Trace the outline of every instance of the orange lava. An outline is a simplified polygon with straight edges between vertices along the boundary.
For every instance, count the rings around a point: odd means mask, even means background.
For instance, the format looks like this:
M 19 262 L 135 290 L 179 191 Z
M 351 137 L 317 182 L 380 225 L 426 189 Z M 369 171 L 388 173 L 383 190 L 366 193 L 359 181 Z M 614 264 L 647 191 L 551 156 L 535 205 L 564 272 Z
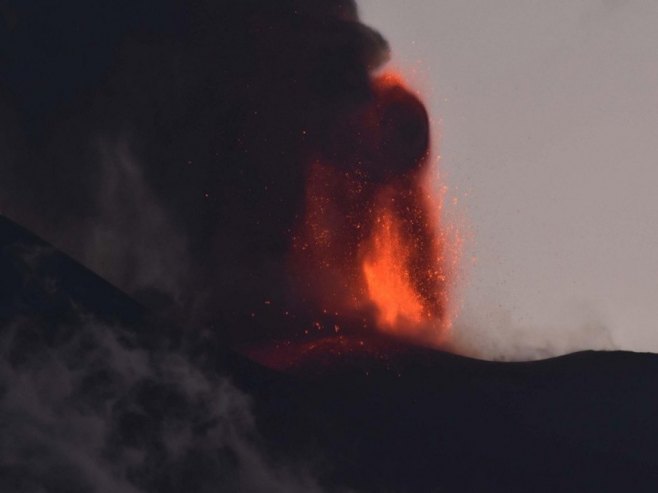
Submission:
M 410 257 L 409 248 L 400 232 L 392 213 L 386 210 L 377 218 L 375 229 L 373 233 L 372 252 L 363 260 L 363 271 L 366 281 L 369 298 L 377 306 L 379 327 L 393 328 L 402 323 L 420 324 L 423 319 L 424 310 L 421 298 L 414 288 L 411 273 L 408 267 Z
M 346 124 L 352 133 L 359 136 L 358 146 L 347 165 L 319 159 L 310 169 L 307 179 L 306 209 L 293 238 L 293 269 L 300 284 L 298 289 L 306 305 L 314 306 L 318 313 L 332 315 L 341 326 L 347 326 L 342 319 L 358 320 L 362 327 L 436 346 L 444 343 L 451 323 L 450 291 L 454 267 L 459 254 L 459 242 L 440 228 L 442 197 L 433 191 L 439 188 L 433 183 L 428 136 L 423 135 L 423 124 L 430 128 L 424 108 L 416 96 L 407 90 L 399 74 L 387 73 L 373 80 L 374 102 L 356 112 L 356 116 Z M 408 141 L 411 151 L 404 149 Z

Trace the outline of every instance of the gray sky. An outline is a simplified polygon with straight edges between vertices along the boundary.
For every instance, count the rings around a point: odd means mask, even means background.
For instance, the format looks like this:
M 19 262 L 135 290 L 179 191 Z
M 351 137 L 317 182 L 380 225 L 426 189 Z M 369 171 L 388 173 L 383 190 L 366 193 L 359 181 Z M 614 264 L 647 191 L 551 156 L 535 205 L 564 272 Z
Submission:
M 495 0 L 359 0 L 361 15 L 366 23 L 380 30 L 391 43 L 394 66 L 402 67 L 426 97 L 440 137 L 441 170 L 471 233 L 465 258 L 466 281 L 462 283 L 463 311 L 456 325 L 456 337 L 489 357 L 527 357 L 611 345 L 632 350 L 658 352 L 658 57 L 658 3 L 654 0 Z

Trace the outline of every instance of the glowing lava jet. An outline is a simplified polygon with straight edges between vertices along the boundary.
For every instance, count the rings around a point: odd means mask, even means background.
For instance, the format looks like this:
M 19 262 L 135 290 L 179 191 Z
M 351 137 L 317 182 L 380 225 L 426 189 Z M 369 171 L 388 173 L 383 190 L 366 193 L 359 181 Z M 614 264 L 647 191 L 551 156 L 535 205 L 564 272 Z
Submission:
M 292 271 L 298 283 L 297 291 L 316 312 L 333 317 L 337 332 L 341 325 L 371 329 L 433 345 L 444 342 L 451 322 L 449 295 L 451 272 L 458 255 L 458 242 L 448 239 L 439 224 L 442 199 L 434 194 L 430 178 L 431 173 L 429 120 L 422 102 L 406 88 L 399 74 L 387 73 L 372 80 L 372 94 L 368 102 L 357 108 L 329 139 L 341 143 L 328 148 L 309 169 L 306 190 L 306 208 L 293 239 Z

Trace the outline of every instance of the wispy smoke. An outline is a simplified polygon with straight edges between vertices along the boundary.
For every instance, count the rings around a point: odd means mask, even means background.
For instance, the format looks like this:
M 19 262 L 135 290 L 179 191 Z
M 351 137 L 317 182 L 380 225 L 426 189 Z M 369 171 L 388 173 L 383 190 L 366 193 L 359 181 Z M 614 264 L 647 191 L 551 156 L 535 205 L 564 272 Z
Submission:
M 530 324 L 523 324 L 514 320 L 510 311 L 497 309 L 482 313 L 471 309 L 455 327 L 450 349 L 460 354 L 481 359 L 501 361 L 523 361 L 543 359 L 583 350 L 611 350 L 618 349 L 606 324 L 594 313 L 585 309 L 578 310 L 569 314 L 568 323 L 561 320 L 550 326 L 538 326 Z
M 99 191 L 97 195 L 97 215 L 90 225 L 84 245 L 83 262 L 93 270 L 103 273 L 110 281 L 133 294 L 148 293 L 155 290 L 180 301 L 181 291 L 185 277 L 190 268 L 185 235 L 176 229 L 166 211 L 146 182 L 143 173 L 143 166 L 139 165 L 130 150 L 126 138 L 114 143 L 104 142 L 99 145 L 99 170 L 101 175 Z
M 288 469 L 273 462 L 262 449 L 250 410 L 249 398 L 237 389 L 225 378 L 203 374 L 179 355 L 168 352 L 147 352 L 136 347 L 129 333 L 118 327 L 107 327 L 88 319 L 86 326 L 67 334 L 63 330 L 55 344 L 47 342 L 25 323 L 17 322 L 2 332 L 0 342 L 0 378 L 2 392 L 0 400 L 0 490 L 27 492 L 57 491 L 110 493 L 115 492 L 175 491 L 306 492 L 320 491 L 318 483 L 300 468 Z

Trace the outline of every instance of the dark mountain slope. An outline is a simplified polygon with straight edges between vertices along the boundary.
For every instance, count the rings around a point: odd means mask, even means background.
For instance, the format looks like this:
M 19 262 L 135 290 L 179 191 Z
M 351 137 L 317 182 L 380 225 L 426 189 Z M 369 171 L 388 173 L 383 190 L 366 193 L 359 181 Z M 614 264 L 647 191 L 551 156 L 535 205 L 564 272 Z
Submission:
M 269 370 L 224 347 L 210 332 L 189 328 L 183 331 L 153 316 L 109 284 L 4 218 L 0 218 L 0 335 L 2 360 L 0 414 L 0 491 L 308 491 L 349 487 L 361 491 L 655 491 L 658 483 L 658 357 L 649 354 L 584 352 L 533 363 L 498 363 L 479 361 L 381 339 L 364 340 L 365 351 L 308 353 L 287 373 Z

